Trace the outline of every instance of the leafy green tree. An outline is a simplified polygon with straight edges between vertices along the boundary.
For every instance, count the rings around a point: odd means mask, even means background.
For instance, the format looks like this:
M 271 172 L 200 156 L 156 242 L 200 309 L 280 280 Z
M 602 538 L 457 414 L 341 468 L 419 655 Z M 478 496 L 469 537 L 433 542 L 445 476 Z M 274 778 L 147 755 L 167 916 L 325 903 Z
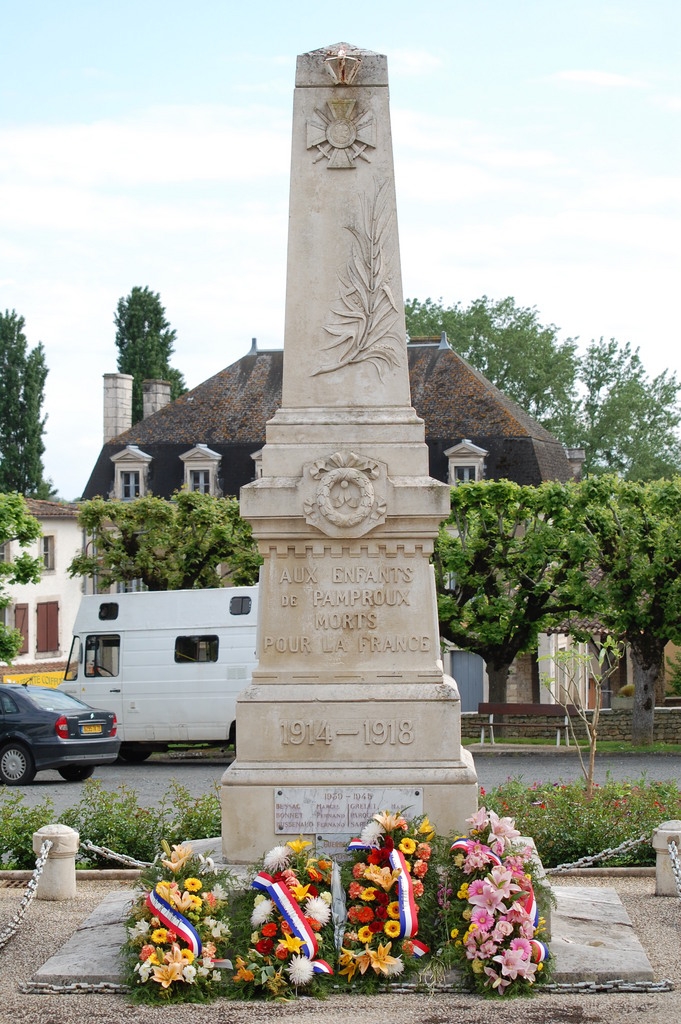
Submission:
M 677 429 L 681 420 L 679 401 L 681 384 L 669 370 L 651 378 L 646 372 L 638 351 L 613 339 L 592 340 L 581 355 L 573 338 L 560 343 L 555 325 L 541 325 L 535 308 L 519 308 L 511 297 L 495 302 L 484 296 L 465 308 L 458 304 L 448 307 L 430 300 L 406 300 L 407 329 L 411 336 L 440 334 L 444 329 L 454 350 L 568 446 L 586 449 L 585 475 L 616 471 L 629 480 L 667 478 L 681 471 L 681 451 Z
M 133 425 L 143 418 L 143 381 L 150 379 L 163 379 L 171 381 L 171 399 L 175 399 L 187 390 L 181 373 L 170 366 L 170 359 L 174 351 L 176 332 L 171 328 L 159 295 L 148 288 L 135 286 L 128 297 L 119 299 L 114 320 L 116 331 L 115 343 L 119 351 L 118 371 L 133 375 L 133 400 L 132 415 Z
M 21 550 L 14 558 L 10 558 L 10 544 L 18 544 L 21 549 L 25 548 L 41 536 L 41 528 L 39 522 L 30 514 L 22 494 L 14 493 L 0 493 L 0 576 L 0 608 L 6 608 L 11 601 L 5 589 L 8 584 L 24 584 L 39 581 L 43 564 L 41 559 L 33 557 L 25 550 Z M 11 663 L 21 648 L 22 638 L 20 631 L 0 623 L 0 662 Z
M 632 662 L 635 691 L 631 738 L 636 745 L 650 744 L 653 739 L 654 709 L 664 670 L 664 651 L 667 641 L 681 644 L 681 478 L 644 483 L 624 481 L 612 475 L 583 480 L 577 494 L 576 511 L 594 542 L 594 563 L 599 572 L 581 583 L 575 580 L 582 596 L 577 599 L 584 612 L 597 615 L 601 623 L 618 639 L 628 643 Z
M 518 654 L 536 649 L 538 635 L 576 611 L 575 588 L 588 567 L 592 541 L 588 534 L 580 529 L 575 511 L 576 483 L 546 482 L 537 487 L 523 486 L 504 480 L 462 484 L 451 491 L 451 515 L 439 533 L 435 556 L 441 635 L 462 649 L 479 654 L 486 661 L 490 702 L 505 702 L 509 668 Z
M 454 350 L 469 362 L 510 398 L 515 401 L 528 413 L 560 437 L 570 419 L 578 364 L 575 340 L 558 341 L 558 327 L 540 323 L 537 309 L 519 307 L 511 296 L 496 302 L 484 296 L 465 309 L 460 303 L 447 307 L 428 298 L 424 302 L 414 299 L 407 300 L 405 307 L 408 334 L 412 336 L 438 335 L 444 330 Z
M 25 318 L 7 310 L 0 314 L 0 491 L 14 491 L 32 496 L 44 491 L 43 470 L 42 458 L 44 451 L 43 437 L 46 417 L 41 417 L 45 383 L 48 371 L 45 362 L 42 343 L 29 351 L 24 330 Z
M 602 339 L 590 343 L 580 363 L 579 375 L 579 398 L 574 403 L 574 421 L 562 439 L 572 446 L 584 448 L 586 452 L 585 473 L 594 474 L 614 471 L 631 480 L 649 480 L 672 476 L 681 471 L 681 452 L 677 431 L 681 418 L 679 399 L 681 384 L 673 373 L 666 371 L 651 379 L 646 372 L 637 349 L 632 351 L 630 345 Z
M 260 559 L 248 524 L 240 517 L 238 501 L 234 498 L 217 498 L 195 492 L 180 491 L 169 501 L 149 495 L 129 502 L 94 499 L 82 504 L 78 521 L 89 537 L 86 551 L 74 558 L 69 567 L 70 576 L 91 576 L 102 587 L 139 580 L 151 591 L 218 587 L 224 585 L 247 585 L 257 582 Z

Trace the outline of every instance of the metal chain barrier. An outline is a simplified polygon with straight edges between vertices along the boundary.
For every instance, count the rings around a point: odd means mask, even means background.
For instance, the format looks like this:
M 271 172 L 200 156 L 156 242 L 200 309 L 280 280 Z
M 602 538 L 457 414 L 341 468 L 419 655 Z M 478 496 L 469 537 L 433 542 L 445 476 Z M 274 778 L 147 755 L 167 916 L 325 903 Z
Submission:
M 678 848 L 675 840 L 669 838 L 668 845 L 669 855 L 673 873 L 674 874 L 677 891 L 677 895 L 681 898 L 681 865 L 679 859 Z
M 0 949 L 2 949 L 18 930 L 28 909 L 34 898 L 37 890 L 38 882 L 48 858 L 49 852 L 53 845 L 52 840 L 46 839 L 42 844 L 40 853 L 36 861 L 35 868 L 21 901 L 19 909 L 8 926 L 0 934 Z
M 576 868 L 591 866 L 600 861 L 610 858 L 644 843 L 650 843 L 651 839 L 650 836 L 643 835 L 637 839 L 626 840 L 618 846 L 614 848 L 609 848 L 595 855 L 583 857 L 572 863 L 564 863 L 554 867 L 545 869 L 545 874 L 550 875 Z
M 86 840 L 80 842 L 80 848 L 88 852 L 94 852 L 111 860 L 115 860 L 130 867 L 139 868 L 150 867 L 153 862 L 147 862 L 138 860 L 123 854 L 119 854 L 105 847 L 97 846 Z

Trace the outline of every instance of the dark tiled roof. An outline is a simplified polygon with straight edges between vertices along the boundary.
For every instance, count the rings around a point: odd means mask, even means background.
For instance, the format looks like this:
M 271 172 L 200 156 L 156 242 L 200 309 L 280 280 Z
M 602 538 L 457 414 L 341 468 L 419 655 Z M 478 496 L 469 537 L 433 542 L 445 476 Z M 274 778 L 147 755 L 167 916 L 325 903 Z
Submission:
M 71 503 L 64 503 L 28 498 L 26 498 L 26 503 L 31 514 L 38 518 L 76 518 L 78 514 L 78 505 Z
M 149 487 L 157 495 L 168 496 L 182 485 L 183 466 L 178 457 L 200 442 L 223 455 L 220 469 L 223 494 L 238 494 L 239 488 L 255 477 L 251 455 L 265 444 L 265 425 L 281 404 L 283 354 L 281 350 L 250 353 L 104 446 L 82 496 L 109 495 L 115 474 L 110 457 L 132 443 L 154 458 L 150 466 Z M 488 451 L 486 471 L 487 478 L 508 478 L 524 484 L 537 484 L 545 479 L 569 480 L 572 474 L 562 444 L 447 346 L 429 342 L 408 345 L 412 405 L 425 422 L 431 475 L 446 482 L 448 466 L 444 451 L 465 438 Z

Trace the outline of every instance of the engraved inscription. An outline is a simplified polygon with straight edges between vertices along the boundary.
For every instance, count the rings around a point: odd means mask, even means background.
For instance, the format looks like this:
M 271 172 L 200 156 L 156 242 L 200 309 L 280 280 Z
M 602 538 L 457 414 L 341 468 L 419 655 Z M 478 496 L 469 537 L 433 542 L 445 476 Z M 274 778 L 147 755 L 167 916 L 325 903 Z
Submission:
M 280 738 L 283 746 L 320 745 L 330 746 L 336 738 L 362 736 L 363 744 L 368 746 L 383 745 L 411 745 L 415 740 L 414 723 L 411 719 L 391 719 L 365 720 L 362 725 L 350 723 L 332 724 L 328 720 L 300 719 L 280 721 Z

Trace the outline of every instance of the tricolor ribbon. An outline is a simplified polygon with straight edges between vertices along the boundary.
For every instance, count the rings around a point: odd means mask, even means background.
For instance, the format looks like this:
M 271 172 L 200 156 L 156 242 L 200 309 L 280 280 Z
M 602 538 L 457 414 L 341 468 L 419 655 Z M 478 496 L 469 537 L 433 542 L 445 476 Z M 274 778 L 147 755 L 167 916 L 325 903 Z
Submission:
M 430 952 L 430 948 L 424 943 L 419 940 L 415 939 L 412 940 L 413 954 L 414 957 L 419 958 L 424 956 Z
M 347 849 L 349 851 L 357 851 L 361 850 L 363 851 L 375 849 L 379 848 L 366 843 L 359 838 L 356 838 L 351 840 L 348 844 Z
M 326 961 L 322 960 L 316 960 L 312 962 L 313 972 L 321 974 L 333 975 L 333 971 L 330 965 Z
M 196 957 L 200 954 L 202 947 L 201 940 L 198 933 L 190 921 L 175 909 L 154 890 L 148 893 L 146 900 L 146 905 L 165 927 L 176 933 L 187 945 Z
M 494 865 L 501 865 L 501 860 L 489 847 L 473 839 L 459 838 L 451 845 L 450 852 L 458 852 L 467 856 L 475 846 L 480 846 L 486 854 L 489 861 Z
M 550 953 L 549 948 L 543 941 L 536 939 L 530 940 L 531 951 L 531 958 L 532 962 L 537 963 L 543 962 L 550 958 Z
M 389 862 L 394 871 L 398 871 L 398 900 L 400 920 L 401 937 L 410 938 L 418 933 L 418 908 L 414 896 L 412 879 L 406 865 L 405 857 L 399 849 L 393 849 L 389 855 Z
M 318 946 L 316 937 L 295 899 L 286 884 L 282 880 L 276 881 L 268 874 L 261 871 L 255 877 L 251 884 L 252 887 L 265 893 L 274 902 L 285 921 L 289 924 L 294 935 L 302 941 L 304 955 L 312 961 L 316 955 Z
M 533 888 L 530 885 L 530 889 L 524 898 L 520 901 L 522 906 L 526 911 L 534 928 L 537 928 L 539 920 L 539 913 Z

